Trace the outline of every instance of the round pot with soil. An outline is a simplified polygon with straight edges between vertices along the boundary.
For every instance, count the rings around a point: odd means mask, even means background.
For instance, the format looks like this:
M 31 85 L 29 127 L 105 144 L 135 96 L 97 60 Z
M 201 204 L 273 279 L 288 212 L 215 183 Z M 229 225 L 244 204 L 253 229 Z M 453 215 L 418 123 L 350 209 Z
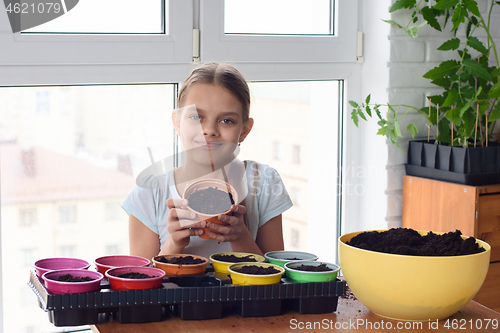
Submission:
M 343 275 L 350 289 L 360 302 L 373 312 L 383 317 L 399 320 L 426 321 L 446 318 L 458 311 L 468 303 L 479 290 L 485 279 L 489 266 L 491 247 L 486 243 L 480 240 L 474 239 L 466 241 L 469 237 L 458 235 L 464 241 L 485 250 L 474 254 L 435 256 L 423 255 L 386 253 L 370 250 L 366 246 L 362 248 L 351 245 L 357 243 L 354 239 L 359 234 L 363 244 L 371 244 L 374 239 L 379 239 L 378 245 L 382 247 L 389 247 L 391 241 L 384 240 L 381 234 L 390 230 L 376 230 L 356 232 L 343 235 L 339 238 L 339 259 Z M 413 247 L 425 247 L 425 242 L 419 245 L 419 241 L 413 241 L 400 235 L 391 242 L 396 243 L 402 242 Z M 412 230 L 409 234 L 428 235 L 430 231 L 416 231 Z M 443 233 L 434 233 L 429 238 L 445 234 Z M 456 238 L 456 235 L 448 235 L 444 238 Z M 465 247 L 469 245 L 460 245 Z
M 335 281 L 340 268 L 338 265 L 331 263 L 316 261 L 292 261 L 285 264 L 284 267 L 287 277 L 297 282 L 305 283 L 322 282 L 326 282 Z
M 167 276 L 197 275 L 202 275 L 205 273 L 206 267 L 208 263 L 208 259 L 200 256 L 188 254 L 176 254 L 172 255 L 163 255 L 154 257 L 152 261 L 155 267 L 160 269 L 164 271 Z
M 101 280 L 105 277 L 101 273 L 84 269 L 63 269 L 59 270 L 55 270 L 49 271 L 43 274 L 42 277 L 46 289 L 53 294 L 62 294 L 81 293 L 99 291 Z
M 34 264 L 34 266 L 37 276 L 41 278 L 43 274 L 49 271 L 55 270 L 68 269 L 87 269 L 90 267 L 90 263 L 82 259 L 74 258 L 57 257 L 53 258 L 46 258 L 38 260 Z
M 229 266 L 228 268 L 233 285 L 261 285 L 278 284 L 281 280 L 282 275 L 285 271 L 283 267 L 268 263 L 237 263 Z
M 215 272 L 217 272 L 229 274 L 228 267 L 234 263 L 251 262 L 255 263 L 256 262 L 265 262 L 266 260 L 263 256 L 251 253 L 235 252 L 223 252 L 219 253 L 211 254 L 210 259 Z
M 219 224 L 226 225 L 226 224 L 218 219 L 216 215 L 223 214 L 228 214 L 232 204 L 238 203 L 238 195 L 233 186 L 223 181 L 216 179 L 202 179 L 187 185 L 182 196 L 183 198 L 188 200 L 188 210 L 190 210 L 198 215 L 198 220 L 202 220 Z M 210 231 L 215 233 L 219 233 L 209 228 L 203 228 L 205 233 L 199 236 L 200 238 L 211 239 L 210 237 L 206 236 L 206 232 Z
M 158 268 L 150 267 L 126 266 L 128 267 L 116 267 L 106 271 L 105 275 L 109 280 L 110 288 L 114 290 L 139 290 L 157 288 L 161 287 L 164 275 L 166 275 L 164 271 Z
M 143 257 L 130 255 L 109 255 L 105 256 L 102 256 L 95 259 L 94 263 L 98 271 L 103 274 L 108 270 L 112 268 L 118 267 L 133 266 L 141 266 L 145 267 L 150 265 L 151 261 Z
M 284 267 L 285 264 L 291 261 L 304 260 L 311 261 L 315 261 L 319 258 L 315 254 L 299 251 L 272 251 L 264 254 L 264 255 L 268 262 Z

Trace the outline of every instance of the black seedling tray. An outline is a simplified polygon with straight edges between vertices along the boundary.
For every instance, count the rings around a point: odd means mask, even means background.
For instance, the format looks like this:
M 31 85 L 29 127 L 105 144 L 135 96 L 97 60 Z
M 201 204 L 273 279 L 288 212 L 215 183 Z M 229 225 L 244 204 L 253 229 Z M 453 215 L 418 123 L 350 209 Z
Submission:
M 57 326 L 72 326 L 98 324 L 113 319 L 123 323 L 140 323 L 166 320 L 172 314 L 187 320 L 196 320 L 221 318 L 226 313 L 235 312 L 244 317 L 255 317 L 279 315 L 286 310 L 291 309 L 303 314 L 316 313 L 328 313 L 336 311 L 338 298 L 345 295 L 346 284 L 344 280 L 320 283 L 299 283 L 283 278 L 279 284 L 269 285 L 243 286 L 232 285 L 229 275 L 211 272 L 201 276 L 168 277 L 164 279 L 162 287 L 154 289 L 127 291 L 119 291 L 111 290 L 107 279 L 102 280 L 100 291 L 94 292 L 57 295 L 49 293 L 34 271 L 31 270 L 29 286 L 37 295 L 40 307 L 48 313 L 50 322 Z

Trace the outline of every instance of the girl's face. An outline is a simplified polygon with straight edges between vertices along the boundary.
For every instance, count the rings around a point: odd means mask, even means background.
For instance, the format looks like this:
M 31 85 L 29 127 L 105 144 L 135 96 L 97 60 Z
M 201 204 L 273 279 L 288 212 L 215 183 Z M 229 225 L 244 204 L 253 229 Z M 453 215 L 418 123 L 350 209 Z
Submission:
M 184 104 L 181 109 L 173 113 L 172 119 L 177 133 L 181 137 L 182 144 L 188 155 L 197 162 L 206 165 L 214 164 L 220 166 L 225 164 L 232 155 L 238 143 L 242 142 L 250 131 L 253 125 L 253 118 L 243 122 L 242 107 L 239 101 L 231 92 L 219 85 L 213 84 L 194 84 L 186 94 Z

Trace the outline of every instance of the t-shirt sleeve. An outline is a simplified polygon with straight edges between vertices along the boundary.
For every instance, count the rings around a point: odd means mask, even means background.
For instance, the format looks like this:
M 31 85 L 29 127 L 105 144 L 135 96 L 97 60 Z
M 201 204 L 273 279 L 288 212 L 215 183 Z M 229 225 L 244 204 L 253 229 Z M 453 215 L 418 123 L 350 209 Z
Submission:
M 261 182 L 259 201 L 259 228 L 272 218 L 278 216 L 288 209 L 293 206 L 292 202 L 278 172 L 274 168 L 268 167 L 263 170 L 260 176 L 261 178 Z
M 158 201 L 158 190 L 144 188 L 136 185 L 121 204 L 121 206 L 128 214 L 132 214 L 134 216 L 150 229 L 157 234 L 159 234 L 156 212 L 158 211 L 157 207 Z

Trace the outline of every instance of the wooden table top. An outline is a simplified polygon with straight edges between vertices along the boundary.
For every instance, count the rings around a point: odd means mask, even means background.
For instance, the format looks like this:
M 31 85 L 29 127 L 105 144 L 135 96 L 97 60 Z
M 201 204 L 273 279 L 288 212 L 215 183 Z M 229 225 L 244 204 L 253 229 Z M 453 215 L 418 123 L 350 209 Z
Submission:
M 160 322 L 123 324 L 116 321 L 109 322 L 92 326 L 93 333 L 148 333 L 181 332 L 215 332 L 222 333 L 249 332 L 270 333 L 299 331 L 318 332 L 338 329 L 343 332 L 400 332 L 404 331 L 411 332 L 448 332 L 457 330 L 461 331 L 486 332 L 500 332 L 500 314 L 474 301 L 469 302 L 465 307 L 447 319 L 436 322 L 406 322 L 387 319 L 376 315 L 361 304 L 353 295 L 346 297 L 339 297 L 337 311 L 332 313 L 320 314 L 302 314 L 292 311 L 287 312 L 279 316 L 259 317 L 242 317 L 236 314 L 230 314 L 220 319 L 202 320 L 183 320 L 174 316 Z

